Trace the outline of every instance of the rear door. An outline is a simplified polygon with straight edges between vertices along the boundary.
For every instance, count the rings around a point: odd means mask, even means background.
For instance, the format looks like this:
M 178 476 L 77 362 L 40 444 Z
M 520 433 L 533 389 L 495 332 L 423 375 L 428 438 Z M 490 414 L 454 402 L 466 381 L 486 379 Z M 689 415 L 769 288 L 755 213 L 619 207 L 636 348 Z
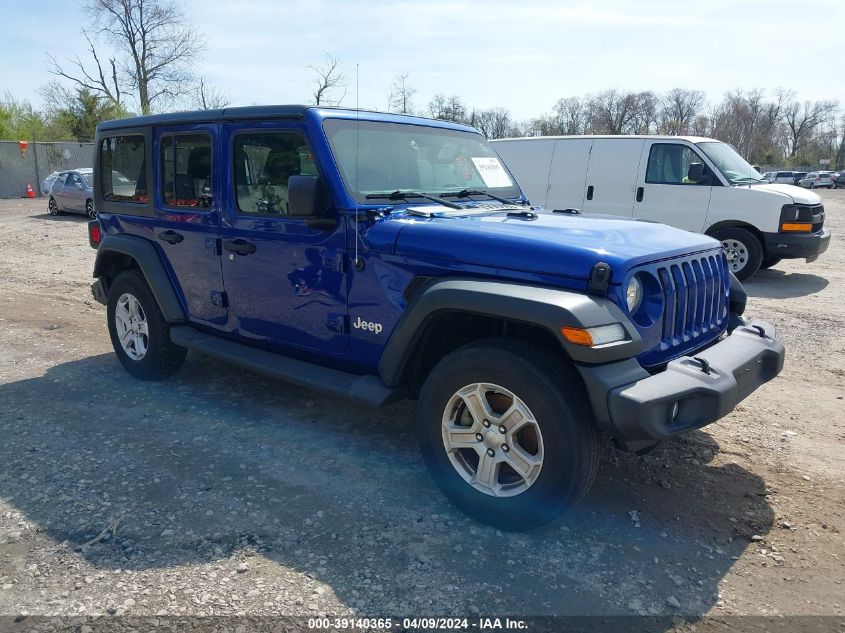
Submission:
M 559 139 L 555 142 L 548 179 L 549 183 L 546 204 L 547 208 L 553 210 L 562 210 L 571 208 L 582 210 L 584 202 L 585 190 L 585 183 L 591 148 L 593 144 L 593 138 L 583 138 L 571 139 Z
M 183 297 L 191 321 L 215 328 L 226 328 L 228 317 L 222 277 L 220 247 L 221 205 L 218 194 L 222 186 L 217 124 L 194 124 L 190 126 L 170 126 L 157 129 L 153 148 L 155 188 L 155 225 L 153 236 L 174 273 L 174 278 Z
M 80 174 L 76 172 L 71 172 L 68 177 L 66 182 L 65 191 L 66 209 L 77 212 L 85 210 L 85 201 L 88 195 L 86 184 Z
M 68 199 L 67 194 L 66 183 L 69 177 L 69 172 L 62 172 L 57 176 L 52 185 L 50 194 L 56 201 L 59 209 L 63 209 L 67 208 Z
M 222 232 L 223 273 L 230 309 L 230 328 L 244 338 L 273 346 L 335 352 L 343 351 L 348 343 L 347 290 L 345 244 L 345 223 L 333 208 L 328 223 L 289 215 L 288 180 L 293 175 L 320 175 L 302 123 L 284 121 L 268 123 L 232 123 L 224 126 L 224 138 L 232 167 L 228 174 L 231 179 L 231 197 L 226 200 L 226 220 Z
M 663 223 L 690 231 L 701 232 L 706 219 L 712 188 L 711 182 L 718 182 L 710 170 L 709 165 L 691 145 L 682 142 L 649 140 L 644 144 L 635 194 L 634 217 Z M 697 183 L 689 179 L 690 167 L 694 162 L 705 166 L 705 173 L 709 175 L 709 182 Z
M 633 212 L 637 176 L 644 142 L 642 138 L 596 138 L 592 144 L 584 191 L 583 212 L 616 215 L 630 218 Z

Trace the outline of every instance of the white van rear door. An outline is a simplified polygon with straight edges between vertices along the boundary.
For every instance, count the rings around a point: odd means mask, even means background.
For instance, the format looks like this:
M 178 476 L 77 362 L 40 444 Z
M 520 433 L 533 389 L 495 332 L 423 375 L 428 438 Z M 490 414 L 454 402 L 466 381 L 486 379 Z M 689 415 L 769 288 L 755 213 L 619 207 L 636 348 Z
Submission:
M 660 140 L 648 140 L 643 148 L 637 187 L 635 192 L 634 217 L 659 222 L 690 231 L 702 232 L 707 214 L 712 188 L 709 184 L 695 184 L 688 179 L 690 163 L 708 164 L 692 145 L 680 141 Z M 711 179 L 716 177 L 707 167 L 706 172 L 711 174 Z
M 554 139 L 517 139 L 511 140 L 494 141 L 492 145 L 514 176 L 522 190 L 533 205 L 546 206 L 547 194 L 549 186 L 549 171 L 555 144 Z
M 644 142 L 643 138 L 619 138 L 598 138 L 593 141 L 584 189 L 584 197 L 582 212 L 608 214 L 630 217 L 633 212 L 635 186 Z
M 555 143 L 549 176 L 549 187 L 545 207 L 551 210 L 562 210 L 571 208 L 582 210 L 585 188 L 585 181 L 591 148 L 594 140 L 590 138 L 558 139 Z

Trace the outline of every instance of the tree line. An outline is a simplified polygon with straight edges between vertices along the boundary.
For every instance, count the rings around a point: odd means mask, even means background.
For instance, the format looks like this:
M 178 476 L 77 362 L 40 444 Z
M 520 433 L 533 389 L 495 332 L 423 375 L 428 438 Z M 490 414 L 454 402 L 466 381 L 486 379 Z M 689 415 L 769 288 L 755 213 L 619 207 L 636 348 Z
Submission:
M 845 167 L 845 116 L 835 101 L 801 101 L 793 91 L 781 88 L 768 92 L 757 89 L 738 89 L 727 92 L 719 101 L 710 101 L 701 89 L 675 88 L 664 93 L 610 89 L 593 94 L 561 97 L 548 112 L 527 120 L 516 120 L 506 107 L 476 108 L 457 95 L 436 94 L 421 107 L 415 101 L 417 92 L 407 73 L 396 76 L 389 89 L 385 106 L 386 111 L 419 115 L 472 125 L 490 139 L 518 136 L 604 134 L 657 134 L 709 136 L 730 143 L 751 163 L 786 167 L 817 166 L 820 158 L 830 159 L 832 166 Z M 229 96 L 192 71 L 205 49 L 204 36 L 190 24 L 176 0 L 87 0 L 83 7 L 91 27 L 82 32 L 85 54 L 61 60 L 47 52 L 47 70 L 54 78 L 40 90 L 43 106 L 39 109 L 9 93 L 0 98 L 0 139 L 53 141 L 58 140 L 91 141 L 99 120 L 178 109 L 208 109 L 228 106 Z M 318 105 L 341 105 L 347 95 L 347 76 L 340 61 L 327 53 L 322 63 L 307 66 L 312 76 L 311 102 Z

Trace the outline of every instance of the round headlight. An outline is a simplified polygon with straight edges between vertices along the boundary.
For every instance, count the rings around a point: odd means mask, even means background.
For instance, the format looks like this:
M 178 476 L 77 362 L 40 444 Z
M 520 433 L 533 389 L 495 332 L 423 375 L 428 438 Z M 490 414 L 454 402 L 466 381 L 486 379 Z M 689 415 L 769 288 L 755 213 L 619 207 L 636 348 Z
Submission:
M 641 283 L 637 276 L 633 276 L 628 283 L 626 291 L 626 301 L 628 310 L 632 315 L 639 308 L 643 297 L 643 288 Z

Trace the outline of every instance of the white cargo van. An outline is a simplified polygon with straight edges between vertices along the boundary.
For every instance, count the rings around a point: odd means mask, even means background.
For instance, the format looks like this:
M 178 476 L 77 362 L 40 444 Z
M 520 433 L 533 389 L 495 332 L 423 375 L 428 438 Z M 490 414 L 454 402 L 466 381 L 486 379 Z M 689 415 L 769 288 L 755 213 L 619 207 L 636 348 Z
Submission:
M 610 214 L 660 222 L 687 230 L 706 233 L 723 242 L 733 272 L 742 280 L 762 268 L 769 268 L 784 258 L 804 258 L 811 262 L 828 248 L 830 233 L 824 226 L 824 210 L 819 196 L 795 186 L 769 183 L 729 145 L 709 138 L 660 136 L 569 136 L 565 137 L 534 137 L 493 141 L 493 145 L 519 182 L 531 201 L 552 211 L 575 209 L 585 214 Z

